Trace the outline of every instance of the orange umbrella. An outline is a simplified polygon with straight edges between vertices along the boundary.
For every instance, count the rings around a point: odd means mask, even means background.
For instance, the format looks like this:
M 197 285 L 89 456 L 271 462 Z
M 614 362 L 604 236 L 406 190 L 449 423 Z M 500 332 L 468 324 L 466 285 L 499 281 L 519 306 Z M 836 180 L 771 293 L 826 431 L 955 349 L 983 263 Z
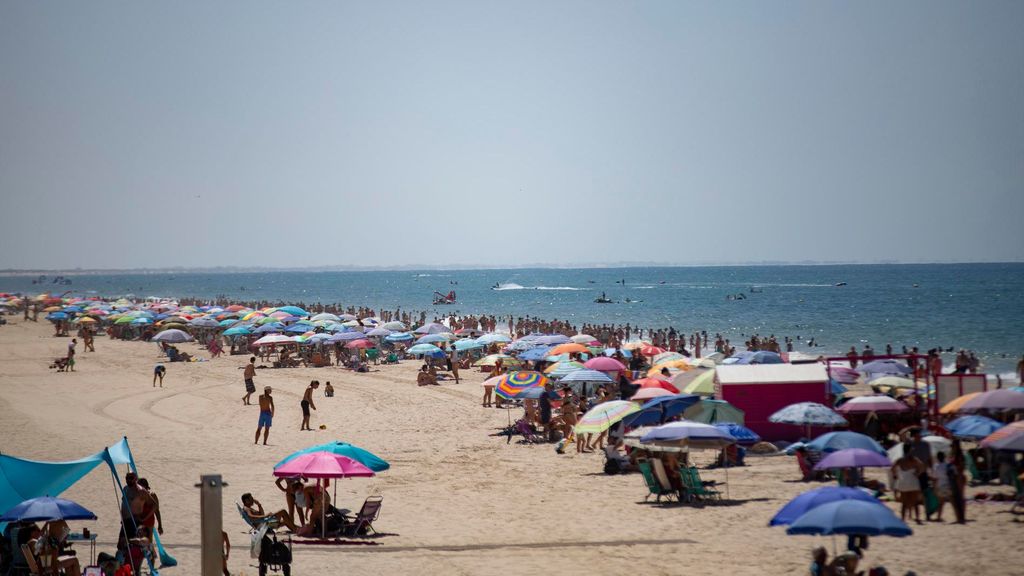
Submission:
M 950 414 L 958 412 L 964 404 L 982 393 L 980 392 L 974 392 L 959 397 L 949 402 L 940 409 L 940 414 Z
M 633 384 L 639 385 L 641 389 L 648 388 L 658 388 L 663 389 L 673 394 L 679 394 L 679 389 L 669 382 L 659 378 L 648 377 L 647 378 L 640 379 L 633 381 Z
M 556 346 L 549 350 L 547 354 L 549 356 L 555 356 L 563 354 L 580 353 L 590 353 L 589 349 L 581 344 L 575 343 L 565 343 Z
M 648 372 L 648 376 L 655 376 L 659 374 L 663 368 L 667 368 L 678 371 L 687 371 L 693 369 L 693 366 L 684 360 L 673 360 L 654 365 Z

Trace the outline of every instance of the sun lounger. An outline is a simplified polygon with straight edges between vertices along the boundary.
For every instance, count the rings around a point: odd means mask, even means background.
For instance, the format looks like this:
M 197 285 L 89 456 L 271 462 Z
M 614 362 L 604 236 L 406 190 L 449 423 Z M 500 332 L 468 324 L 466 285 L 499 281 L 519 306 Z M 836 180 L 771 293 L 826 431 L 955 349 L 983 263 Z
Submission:
M 699 472 L 696 467 L 685 467 L 680 467 L 679 472 L 686 490 L 690 494 L 698 498 L 713 501 L 717 501 L 721 499 L 721 492 L 717 490 L 707 487 L 700 477 Z
M 256 519 L 252 518 L 240 503 L 236 502 L 236 506 L 242 518 L 250 528 L 251 533 L 252 532 L 258 531 L 265 523 L 271 530 L 280 526 L 280 521 L 275 517 L 270 517 L 263 519 Z
M 346 523 L 344 529 L 344 534 L 348 536 L 358 536 L 365 535 L 371 532 L 377 533 L 372 524 L 379 516 L 382 504 L 382 496 L 368 496 L 364 502 L 362 507 L 356 516 L 352 517 L 345 517 Z
M 660 499 L 663 495 L 670 499 L 675 493 L 667 482 L 667 478 L 663 485 L 656 476 L 652 465 L 652 461 L 644 458 L 638 459 L 638 467 L 646 483 L 649 492 L 645 497 L 646 502 L 652 494 L 656 497 L 656 501 L 660 503 Z M 653 460 L 658 464 L 660 464 L 660 460 Z M 662 468 L 662 474 L 664 477 L 664 469 Z

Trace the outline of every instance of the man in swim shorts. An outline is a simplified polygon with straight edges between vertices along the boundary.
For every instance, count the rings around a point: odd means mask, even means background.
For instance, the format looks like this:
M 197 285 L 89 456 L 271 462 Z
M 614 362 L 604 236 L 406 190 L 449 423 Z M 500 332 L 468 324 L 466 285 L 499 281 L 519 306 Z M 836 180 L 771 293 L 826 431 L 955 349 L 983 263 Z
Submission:
M 162 384 L 164 376 L 166 371 L 166 367 L 161 364 L 157 364 L 154 369 L 153 386 L 155 388 L 158 380 L 162 389 Z
M 274 413 L 274 404 L 271 394 L 272 390 L 270 386 L 264 388 L 264 394 L 260 395 L 258 399 L 260 407 L 260 411 L 254 444 L 258 443 L 261 430 L 263 431 L 263 444 L 266 445 Z
M 251 357 L 248 365 L 245 367 L 243 376 L 244 380 L 246 393 L 243 397 L 243 405 L 251 405 L 250 399 L 252 394 L 256 391 L 254 383 L 255 369 L 254 363 L 256 359 L 255 357 Z
M 306 389 L 300 404 L 303 416 L 300 430 L 311 430 L 309 422 L 310 418 L 310 407 L 314 410 L 316 409 L 315 405 L 313 402 L 313 393 L 319 386 L 319 382 L 314 379 Z

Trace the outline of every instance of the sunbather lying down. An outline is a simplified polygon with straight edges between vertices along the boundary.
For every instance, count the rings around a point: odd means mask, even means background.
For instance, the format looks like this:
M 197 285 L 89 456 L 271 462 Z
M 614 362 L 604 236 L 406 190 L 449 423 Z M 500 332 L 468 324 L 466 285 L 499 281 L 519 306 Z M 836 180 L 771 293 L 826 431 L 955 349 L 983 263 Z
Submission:
M 292 519 L 284 509 L 273 513 L 265 513 L 262 504 L 249 493 L 244 493 L 241 498 L 244 509 L 249 518 L 256 522 L 276 520 L 287 527 L 293 532 L 299 532 Z

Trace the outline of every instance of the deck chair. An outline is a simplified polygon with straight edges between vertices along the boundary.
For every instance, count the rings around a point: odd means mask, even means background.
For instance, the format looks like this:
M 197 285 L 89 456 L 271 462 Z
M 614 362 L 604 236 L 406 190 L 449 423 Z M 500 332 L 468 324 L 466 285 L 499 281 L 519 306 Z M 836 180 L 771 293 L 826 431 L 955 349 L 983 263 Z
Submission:
M 680 467 L 680 474 L 686 487 L 687 491 L 691 493 L 698 498 L 713 501 L 721 500 L 721 492 L 706 486 L 700 477 L 699 472 L 696 467 Z
M 251 517 L 242 505 L 238 502 L 236 502 L 236 506 L 240 515 L 250 528 L 250 532 L 256 532 L 264 525 L 268 525 L 269 529 L 274 529 L 280 527 L 280 521 L 275 517 L 263 519 L 255 519 Z
M 967 469 L 971 476 L 973 484 L 987 484 L 992 480 L 991 476 L 987 471 L 983 472 L 978 468 L 974 458 L 970 453 L 965 452 L 965 461 Z
M 21 547 L 21 551 L 28 569 L 30 576 L 43 576 L 43 572 L 41 570 L 34 554 L 29 544 L 23 544 Z
M 371 524 L 379 517 L 382 504 L 382 496 L 368 496 L 364 502 L 362 507 L 356 516 L 352 517 L 345 517 L 346 522 L 343 532 L 348 536 L 356 536 L 365 535 L 371 532 L 376 534 L 376 531 Z
M 644 458 L 638 459 L 638 467 L 646 483 L 649 492 L 645 497 L 645 503 L 651 495 L 656 496 L 656 501 L 660 503 L 660 498 L 664 496 L 671 498 L 675 493 L 668 484 L 667 479 L 663 485 L 657 477 L 651 460 Z M 652 461 L 660 464 L 660 459 Z M 661 468 L 662 474 L 664 477 L 664 469 Z

